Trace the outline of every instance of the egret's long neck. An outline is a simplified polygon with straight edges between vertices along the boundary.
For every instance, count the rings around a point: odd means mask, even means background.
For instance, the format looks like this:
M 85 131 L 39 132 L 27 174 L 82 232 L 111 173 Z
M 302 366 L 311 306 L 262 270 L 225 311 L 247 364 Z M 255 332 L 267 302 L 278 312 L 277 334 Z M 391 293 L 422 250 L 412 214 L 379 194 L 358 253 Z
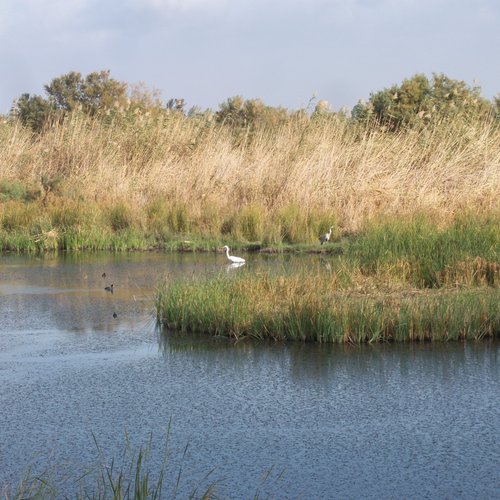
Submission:
M 229 253 L 229 249 L 230 248 L 226 247 L 226 254 L 228 258 L 230 257 Z

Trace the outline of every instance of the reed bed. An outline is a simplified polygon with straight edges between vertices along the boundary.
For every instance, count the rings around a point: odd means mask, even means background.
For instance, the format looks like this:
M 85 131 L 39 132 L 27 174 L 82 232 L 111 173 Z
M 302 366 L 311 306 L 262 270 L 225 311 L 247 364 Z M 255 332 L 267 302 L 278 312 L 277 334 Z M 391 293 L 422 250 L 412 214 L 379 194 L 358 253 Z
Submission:
M 259 126 L 237 129 L 215 122 L 209 114 L 191 117 L 174 112 L 159 114 L 137 114 L 133 119 L 116 117 L 112 122 L 106 122 L 75 113 L 38 135 L 15 123 L 0 123 L 0 237 L 4 249 L 34 248 L 40 250 L 48 248 L 141 248 L 163 246 L 175 237 L 206 238 L 277 245 L 316 242 L 320 233 L 333 224 L 335 236 L 362 231 L 367 222 L 382 217 L 408 217 L 425 212 L 442 225 L 450 224 L 462 212 L 498 213 L 500 185 L 500 132 L 497 121 L 464 116 L 445 122 L 435 122 L 422 129 L 404 129 L 394 134 L 373 123 L 359 123 L 334 115 L 324 118 L 315 118 L 299 113 L 273 127 Z
M 205 282 L 182 282 L 166 285 L 159 291 L 157 301 L 158 320 L 169 329 L 184 332 L 201 332 L 215 336 L 228 336 L 237 339 L 249 337 L 259 339 L 310 341 L 325 343 L 350 343 L 406 341 L 440 341 L 466 339 L 478 339 L 500 336 L 500 292 L 497 288 L 465 289 L 429 289 L 425 290 L 405 289 L 386 290 L 366 288 L 343 289 L 335 286 L 335 279 L 327 280 L 321 275 L 282 276 L 254 275 L 248 273 L 235 278 L 221 277 Z
M 250 262 L 234 277 L 222 275 L 210 280 L 184 280 L 164 284 L 158 291 L 157 306 L 158 320 L 168 328 L 184 332 L 201 332 L 217 336 L 247 337 L 324 342 L 422 341 L 431 340 L 473 339 L 500 336 L 500 265 L 498 261 L 500 250 L 500 228 L 496 218 L 474 216 L 458 219 L 453 224 L 441 227 L 429 218 L 420 216 L 409 220 L 376 221 L 349 244 L 342 255 L 322 257 L 318 263 L 286 275 L 253 272 Z
M 64 470 L 68 467 L 58 464 L 51 465 L 45 471 L 36 473 L 29 469 L 24 478 L 12 491 L 6 488 L 1 491 L 3 497 L 18 500 L 29 498 L 38 499 L 74 498 L 78 500 L 96 499 L 94 500 L 117 499 L 152 500 L 164 498 L 176 498 L 183 494 L 193 498 L 208 499 L 215 498 L 216 480 L 212 481 L 210 477 L 215 468 L 209 471 L 198 480 L 184 477 L 184 461 L 188 448 L 186 444 L 182 454 L 177 453 L 178 457 L 173 457 L 169 448 L 170 422 L 165 440 L 160 443 L 166 447 L 158 451 L 153 440 L 153 434 L 150 433 L 147 442 L 137 448 L 133 447 L 126 432 L 124 450 L 116 457 L 109 457 L 99 444 L 95 435 L 92 435 L 98 454 L 96 463 L 89 466 L 75 465 L 76 470 Z M 159 463 L 155 463 L 153 459 L 155 455 L 159 455 Z

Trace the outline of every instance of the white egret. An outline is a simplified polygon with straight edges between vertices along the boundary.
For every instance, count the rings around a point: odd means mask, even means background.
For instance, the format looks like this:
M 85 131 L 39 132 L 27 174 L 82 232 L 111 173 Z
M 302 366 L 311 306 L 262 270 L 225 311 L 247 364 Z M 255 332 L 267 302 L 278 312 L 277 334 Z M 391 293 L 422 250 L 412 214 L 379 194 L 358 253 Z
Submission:
M 333 226 L 330 226 L 330 227 L 327 233 L 320 237 L 320 243 L 321 245 L 329 241 L 332 233 Z
M 229 248 L 227 245 L 223 247 L 226 251 L 226 255 L 229 260 L 234 263 L 245 263 L 245 259 L 241 258 L 242 257 L 233 256 L 229 254 Z

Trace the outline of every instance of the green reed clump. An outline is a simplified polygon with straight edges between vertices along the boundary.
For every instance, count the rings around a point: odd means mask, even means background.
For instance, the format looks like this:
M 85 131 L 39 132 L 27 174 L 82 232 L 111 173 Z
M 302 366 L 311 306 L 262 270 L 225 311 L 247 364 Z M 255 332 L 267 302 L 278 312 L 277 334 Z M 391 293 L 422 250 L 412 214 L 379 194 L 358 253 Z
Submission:
M 24 199 L 27 195 L 27 190 L 23 183 L 17 180 L 12 181 L 5 179 L 0 181 L 0 202 L 3 201 Z
M 130 228 L 133 224 L 133 215 L 131 209 L 128 205 L 123 202 L 121 202 L 111 207 L 107 210 L 106 219 L 113 231 L 118 231 Z
M 450 225 L 442 228 L 428 216 L 421 215 L 408 219 L 394 219 L 374 222 L 368 225 L 360 236 L 353 242 L 348 253 L 350 257 L 358 261 L 361 269 L 365 274 L 388 273 L 398 275 L 413 286 L 422 287 L 437 287 L 445 285 L 462 283 L 467 285 L 482 284 L 486 283 L 491 285 L 498 281 L 499 275 L 498 261 L 500 253 L 500 218 L 492 214 L 481 216 L 477 214 L 465 214 L 455 219 Z
M 157 441 L 150 432 L 147 442 L 137 448 L 131 444 L 128 433 L 126 431 L 124 447 L 119 456 L 111 458 L 100 445 L 95 435 L 92 433 L 98 456 L 96 464 L 66 471 L 62 464 L 49 464 L 43 472 L 35 472 L 31 466 L 24 478 L 15 488 L 4 488 L 3 492 L 6 498 L 18 500 L 24 499 L 73 498 L 80 500 L 89 499 L 102 500 L 109 499 L 152 500 L 164 498 L 176 498 L 186 490 L 190 498 L 198 498 L 209 499 L 215 496 L 216 483 L 209 478 L 215 469 L 207 473 L 201 478 L 185 477 L 183 468 L 188 445 L 184 448 L 183 453 L 172 454 L 169 446 L 171 422 L 169 422 L 165 437 L 159 441 L 163 449 L 158 449 Z M 158 464 L 152 459 L 159 454 L 160 460 Z M 176 465 L 171 464 L 175 461 Z
M 313 273 L 290 276 L 253 275 L 244 271 L 239 277 L 220 276 L 210 280 L 179 281 L 162 287 L 157 295 L 157 312 L 160 323 L 169 328 L 183 332 L 200 332 L 237 338 L 248 337 L 263 339 L 332 342 L 420 341 L 431 340 L 476 339 L 487 337 L 500 336 L 500 291 L 494 287 L 474 290 L 402 290 L 384 293 L 380 290 L 345 290 L 333 275 L 328 281 L 322 275 Z
M 154 234 L 158 241 L 166 241 L 174 236 L 189 233 L 191 229 L 191 215 L 187 206 L 182 203 L 171 202 L 161 199 L 156 199 L 145 206 L 146 222 L 146 231 Z

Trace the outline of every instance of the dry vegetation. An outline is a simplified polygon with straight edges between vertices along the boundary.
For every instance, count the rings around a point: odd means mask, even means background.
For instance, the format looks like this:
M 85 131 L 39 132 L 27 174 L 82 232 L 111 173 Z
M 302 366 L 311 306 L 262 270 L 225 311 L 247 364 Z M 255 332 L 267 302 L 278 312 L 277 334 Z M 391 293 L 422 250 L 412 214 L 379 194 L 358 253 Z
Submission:
M 493 119 L 459 117 L 445 122 L 430 123 L 426 128 L 403 129 L 395 133 L 369 123 L 357 123 L 337 115 L 311 117 L 298 113 L 272 128 L 264 126 L 239 129 L 216 123 L 207 114 L 188 118 L 181 113 L 137 113 L 133 119 L 118 116 L 109 123 L 76 113 L 38 135 L 19 125 L 5 122 L 0 127 L 0 180 L 5 183 L 21 182 L 33 196 L 28 205 L 34 205 L 36 213 L 48 212 L 50 220 L 42 225 L 44 231 L 61 230 L 53 216 L 54 211 L 91 213 L 88 217 L 95 224 L 117 207 L 125 213 L 126 226 L 151 231 L 166 221 L 171 233 L 223 236 L 242 241 L 265 241 L 269 243 L 316 241 L 319 232 L 333 220 L 344 233 L 356 232 L 367 221 L 381 214 L 403 216 L 427 212 L 441 222 L 451 221 L 456 213 L 468 210 L 491 213 L 498 211 L 500 186 L 500 129 Z M 0 204 L 2 216 L 19 201 Z

